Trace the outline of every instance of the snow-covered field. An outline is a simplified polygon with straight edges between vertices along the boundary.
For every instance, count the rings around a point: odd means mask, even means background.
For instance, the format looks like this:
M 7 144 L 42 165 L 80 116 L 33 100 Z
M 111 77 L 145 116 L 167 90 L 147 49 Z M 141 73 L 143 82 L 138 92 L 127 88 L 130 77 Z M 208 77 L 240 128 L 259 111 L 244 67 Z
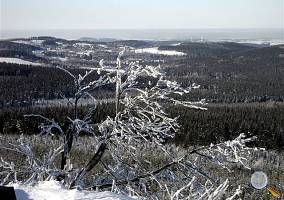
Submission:
M 46 182 L 42 182 L 35 186 L 19 185 L 20 184 L 11 185 L 15 188 L 16 196 L 17 200 L 132 200 L 135 198 L 131 198 L 126 196 L 120 195 L 110 192 L 104 192 L 86 191 L 82 190 L 80 191 L 75 189 L 69 190 L 64 188 L 58 183 L 54 181 L 44 181 Z
M 104 48 L 108 48 L 108 46 L 107 45 L 99 44 L 98 45 L 98 46 Z
M 34 45 L 40 45 L 46 40 L 39 40 L 35 39 L 37 40 L 15 40 L 12 42 L 17 43 L 23 44 Z
M 95 51 L 91 50 L 87 50 L 82 52 L 77 52 L 78 55 L 85 55 L 90 56 L 90 54 L 91 54 Z
M 52 57 L 52 59 L 58 60 L 64 62 L 68 61 L 68 58 L 64 57 Z
M 159 50 L 158 47 L 150 47 L 152 48 L 147 48 L 137 49 L 136 48 L 135 53 L 143 53 L 158 54 L 162 55 L 177 56 L 185 56 L 186 54 L 187 53 L 180 52 L 173 50 Z
M 86 43 L 85 43 L 76 43 L 72 45 L 75 47 L 87 47 L 85 46 L 90 47 L 92 46 L 92 44 Z
M 1 57 L 0 58 L 0 62 L 13 63 L 19 64 L 32 65 L 40 65 L 42 64 L 38 63 L 22 60 L 24 59 L 15 58 Z
M 171 44 L 171 46 L 178 46 L 182 44 L 180 43 L 173 43 L 175 44 Z

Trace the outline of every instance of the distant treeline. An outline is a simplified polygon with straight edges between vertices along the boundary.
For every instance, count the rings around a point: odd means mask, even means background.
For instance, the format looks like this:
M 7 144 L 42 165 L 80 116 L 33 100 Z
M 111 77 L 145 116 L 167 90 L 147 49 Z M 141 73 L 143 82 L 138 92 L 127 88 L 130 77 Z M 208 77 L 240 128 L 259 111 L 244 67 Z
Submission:
M 41 48 L 31 45 L 28 44 L 18 43 L 7 41 L 0 41 L 0 57 L 10 57 L 23 58 L 32 61 L 36 61 L 47 62 L 47 60 L 41 57 L 36 56 L 33 52 L 33 51 L 37 50 L 41 50 Z
M 242 133 L 244 133 L 248 136 L 257 136 L 257 141 L 252 144 L 261 147 L 265 147 L 271 149 L 284 149 L 284 107 L 283 103 L 271 103 L 260 104 L 248 104 L 210 105 L 207 111 L 171 106 L 167 106 L 166 111 L 173 117 L 178 115 L 181 127 L 175 138 L 170 141 L 182 146 L 203 145 L 232 139 Z M 0 112 L 0 132 L 4 134 L 32 134 L 39 133 L 38 125 L 44 121 L 34 118 L 24 118 L 23 115 L 32 113 L 37 114 L 41 114 L 47 117 L 57 120 L 66 127 L 68 122 L 65 116 L 72 116 L 73 109 L 66 107 L 30 108 L 13 109 L 5 109 Z M 109 115 L 114 117 L 114 104 L 100 104 L 97 107 L 92 120 L 95 125 L 105 119 Z M 80 107 L 80 115 L 86 111 L 89 107 Z
M 194 82 L 202 86 L 201 88 L 183 96 L 184 99 L 191 100 L 206 98 L 207 102 L 224 102 L 228 103 L 249 102 L 284 101 L 284 58 L 280 56 L 284 52 L 283 48 L 275 47 L 257 48 L 229 43 L 223 46 L 219 43 L 212 46 L 204 44 L 193 43 L 176 46 L 162 47 L 168 49 L 180 50 L 188 53 L 187 57 L 176 59 L 170 59 L 161 67 L 165 71 L 168 77 L 186 86 Z M 31 106 L 33 101 L 40 99 L 57 99 L 63 96 L 70 97 L 73 95 L 73 81 L 68 75 L 57 68 L 0 63 L 0 108 L 9 107 Z M 93 93 L 99 98 L 110 98 L 110 92 L 107 86 Z M 71 71 L 76 74 L 80 73 L 84 74 L 86 70 L 72 69 Z M 89 78 L 94 79 L 99 76 L 95 73 Z M 200 52 L 208 52 L 203 54 Z
M 53 67 L 30 66 L 26 65 L 22 65 L 6 63 L 0 63 L 0 108 L 11 107 L 15 107 L 32 106 L 34 101 L 41 99 L 49 100 L 52 99 L 62 99 L 64 96 L 68 98 L 73 96 L 74 92 L 74 83 L 71 77 L 61 70 L 57 68 Z M 109 93 L 103 91 L 109 88 L 105 87 L 95 92 L 99 98 L 109 98 Z M 78 73 L 84 74 L 86 70 L 80 69 L 70 69 L 70 71 L 76 75 L 80 74 Z M 95 73 L 93 73 L 88 80 L 97 79 L 98 75 Z
M 164 46 L 159 48 L 163 49 L 181 51 L 187 53 L 186 57 L 165 64 L 166 70 L 168 76 L 184 85 L 188 85 L 193 82 L 197 83 L 201 85 L 201 89 L 189 94 L 191 98 L 205 98 L 210 102 L 225 102 L 229 103 L 244 102 L 263 102 L 272 100 L 275 101 L 284 101 L 284 50 L 283 46 L 273 46 L 261 48 L 242 44 L 230 43 L 183 43 L 178 46 Z
M 175 50 L 187 53 L 187 56 L 177 57 L 151 55 L 147 57 L 153 59 L 165 59 L 161 66 L 169 78 L 175 80 L 184 86 L 188 86 L 194 82 L 201 85 L 200 89 L 191 92 L 179 98 L 186 100 L 194 100 L 205 98 L 207 102 L 220 103 L 220 105 L 212 104 L 208 111 L 194 110 L 181 107 L 175 107 L 168 105 L 166 110 L 173 116 L 180 115 L 179 121 L 182 126 L 176 137 L 170 141 L 183 146 L 214 143 L 234 138 L 241 132 L 259 136 L 254 145 L 275 149 L 283 149 L 284 143 L 284 93 L 284 46 L 259 47 L 234 43 L 183 43 L 177 46 L 163 46 L 159 49 Z M 24 118 L 22 115 L 32 113 L 41 114 L 59 121 L 67 127 L 66 116 L 71 116 L 73 109 L 66 107 L 50 107 L 46 108 L 32 107 L 35 101 L 43 99 L 47 100 L 60 99 L 64 96 L 68 98 L 74 96 L 74 87 L 72 78 L 62 71 L 54 67 L 34 66 L 0 63 L 0 132 L 6 134 L 17 133 L 32 134 L 39 133 L 38 126 L 42 121 L 36 119 Z M 4 42 L 0 42 L 0 56 L 13 57 L 22 56 L 33 60 L 31 51 L 40 49 L 31 45 Z M 93 117 L 93 124 L 101 122 L 109 115 L 113 116 L 114 104 L 100 104 Z M 113 84 L 98 89 L 93 93 L 98 99 L 113 98 Z M 69 69 L 76 75 L 85 73 L 85 69 Z M 87 81 L 97 79 L 99 74 L 93 73 Z M 144 88 L 144 83 L 149 83 L 144 78 L 139 85 Z M 88 107 L 80 107 L 80 114 L 85 112 Z M 55 45 L 52 37 L 47 45 Z M 265 103 L 248 103 L 249 102 L 267 102 Z M 109 55 L 113 59 L 117 55 Z M 138 45 L 149 45 L 142 43 Z M 129 41 L 130 45 L 134 41 Z
M 257 136 L 257 140 L 253 145 L 264 147 L 271 149 L 284 149 L 284 103 L 279 103 L 272 102 L 261 104 L 256 103 L 244 104 L 211 105 L 207 111 L 192 109 L 181 107 L 178 108 L 174 107 L 169 107 L 168 110 L 172 116 L 180 115 L 179 121 L 182 126 L 174 141 L 177 144 L 186 146 L 194 144 L 204 145 L 210 143 L 215 143 L 229 140 L 236 137 L 241 133 L 244 133 L 248 136 Z

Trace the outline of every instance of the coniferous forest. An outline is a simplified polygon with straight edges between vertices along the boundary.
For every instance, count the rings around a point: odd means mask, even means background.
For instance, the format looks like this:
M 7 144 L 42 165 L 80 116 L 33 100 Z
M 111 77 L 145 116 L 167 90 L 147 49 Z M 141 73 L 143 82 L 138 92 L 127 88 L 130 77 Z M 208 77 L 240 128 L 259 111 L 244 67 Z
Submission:
M 151 64 L 154 58 L 160 61 L 161 68 L 170 80 L 175 80 L 186 87 L 193 83 L 199 84 L 200 88 L 182 96 L 181 100 L 195 100 L 206 99 L 208 111 L 190 109 L 164 104 L 170 114 L 174 116 L 178 115 L 181 128 L 175 138 L 170 141 L 183 146 L 192 145 L 200 145 L 225 141 L 234 137 L 243 132 L 251 136 L 257 136 L 258 140 L 253 145 L 266 147 L 270 149 L 283 149 L 284 143 L 284 71 L 283 46 L 257 46 L 234 43 L 196 43 L 184 42 L 177 46 L 161 44 L 159 50 L 172 50 L 187 53 L 186 56 L 172 58 L 168 56 L 156 55 L 143 55 L 147 58 L 144 65 Z M 46 67 L 41 66 L 23 65 L 2 62 L 0 66 L 0 132 L 6 134 L 18 133 L 17 126 L 21 123 L 23 134 L 33 134 L 39 131 L 36 123 L 27 122 L 22 116 L 26 113 L 40 113 L 46 116 L 55 116 L 60 121 L 63 112 L 67 114 L 72 111 L 67 106 L 45 107 L 39 104 L 39 100 L 54 100 L 72 97 L 74 93 L 73 80 L 65 73 L 57 68 L 55 63 Z M 37 50 L 41 48 L 30 45 L 25 45 L 8 42 L 2 42 L 1 56 L 5 56 L 16 45 L 19 50 L 18 55 L 23 57 L 33 50 Z M 101 101 L 93 118 L 97 124 L 102 121 L 105 117 L 114 112 L 114 106 L 110 103 Z M 92 95 L 99 99 L 112 99 L 114 86 L 109 85 L 92 91 Z M 69 71 L 75 74 L 84 73 L 85 69 L 73 67 Z M 130 45 L 141 46 L 148 46 L 147 42 L 132 41 Z M 88 78 L 91 80 L 97 78 L 98 74 L 94 73 Z M 120 45 L 124 42 L 112 42 L 103 44 Z M 56 40 L 45 44 L 49 47 L 54 46 Z M 82 106 L 80 110 L 86 110 L 87 106 Z M 150 80 L 144 80 L 141 84 L 145 83 Z M 135 58 L 136 54 L 129 55 Z M 93 66 L 99 63 L 94 61 Z M 31 56 L 29 60 L 35 60 Z M 67 43 L 75 44 L 73 41 Z

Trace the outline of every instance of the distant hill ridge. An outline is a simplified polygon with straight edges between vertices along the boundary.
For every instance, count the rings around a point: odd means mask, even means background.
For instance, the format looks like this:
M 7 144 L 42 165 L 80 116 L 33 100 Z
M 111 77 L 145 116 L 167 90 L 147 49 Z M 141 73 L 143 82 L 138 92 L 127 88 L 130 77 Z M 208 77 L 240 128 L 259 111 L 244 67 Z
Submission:
M 117 39 L 111 38 L 98 38 L 86 37 L 82 37 L 77 40 L 81 41 L 94 42 L 112 42 L 117 41 Z

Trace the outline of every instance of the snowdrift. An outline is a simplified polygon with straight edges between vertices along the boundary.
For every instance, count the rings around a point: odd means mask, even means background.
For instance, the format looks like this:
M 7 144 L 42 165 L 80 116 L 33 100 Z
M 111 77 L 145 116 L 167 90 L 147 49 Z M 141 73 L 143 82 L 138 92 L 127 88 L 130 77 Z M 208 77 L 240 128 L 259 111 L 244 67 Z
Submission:
M 17 184 L 12 185 L 15 189 L 17 200 L 133 200 L 134 198 L 127 197 L 127 196 L 120 195 L 110 192 L 104 191 L 106 192 L 97 192 L 93 191 L 77 190 L 75 189 L 69 190 L 63 187 L 58 183 L 54 181 L 46 181 L 38 184 L 34 186 L 23 185 Z

